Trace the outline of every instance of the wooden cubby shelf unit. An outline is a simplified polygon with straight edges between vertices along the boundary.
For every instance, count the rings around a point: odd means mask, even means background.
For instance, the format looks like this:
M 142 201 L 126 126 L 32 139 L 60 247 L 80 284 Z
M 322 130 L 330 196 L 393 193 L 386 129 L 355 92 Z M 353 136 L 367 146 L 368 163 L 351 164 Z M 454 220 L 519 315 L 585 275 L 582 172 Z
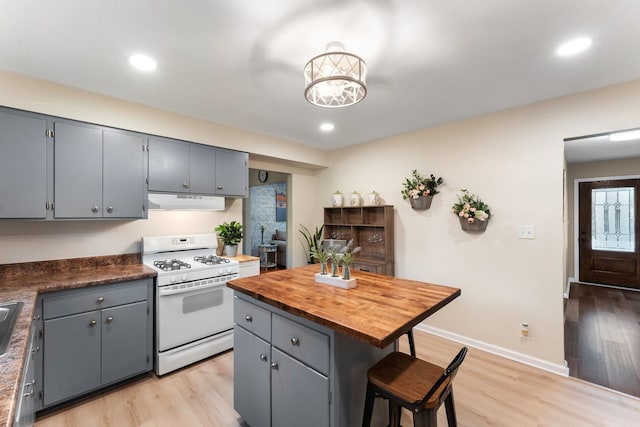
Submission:
M 384 205 L 382 206 L 341 207 L 330 207 L 324 208 L 324 239 L 348 240 L 354 239 L 353 247 L 361 246 L 361 250 L 354 258 L 352 269 L 367 271 L 394 276 L 394 209 L 392 205 Z

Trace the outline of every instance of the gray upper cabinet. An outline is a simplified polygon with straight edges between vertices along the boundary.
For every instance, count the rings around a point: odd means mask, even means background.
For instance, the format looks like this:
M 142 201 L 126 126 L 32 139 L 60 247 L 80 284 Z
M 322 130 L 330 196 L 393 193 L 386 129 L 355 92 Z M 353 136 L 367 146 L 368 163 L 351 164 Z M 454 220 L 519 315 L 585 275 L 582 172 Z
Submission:
M 185 193 L 241 197 L 246 197 L 248 185 L 248 153 L 222 149 L 206 145 L 158 137 L 149 137 L 149 191 L 172 193 Z
M 189 146 L 187 142 L 163 138 L 149 137 L 149 182 L 148 187 L 150 191 L 175 192 L 189 192 Z
M 145 170 L 145 141 L 143 135 L 119 131 L 82 123 L 63 121 L 55 121 L 55 130 L 54 161 L 54 218 L 145 218 L 146 193 L 144 184 Z
M 138 134 L 104 130 L 103 138 L 103 217 L 122 218 L 146 218 L 147 195 L 145 179 L 146 175 L 146 155 L 145 136 Z
M 190 144 L 190 192 L 198 194 L 214 194 L 216 191 L 216 174 L 217 168 L 216 157 L 217 153 L 214 147 L 196 144 Z
M 47 215 L 46 205 L 47 199 L 47 120 L 46 116 L 0 108 L 0 218 L 15 218 L 44 219 Z
M 216 194 L 243 197 L 248 196 L 248 153 L 218 148 L 216 151 L 215 175 L 216 181 Z

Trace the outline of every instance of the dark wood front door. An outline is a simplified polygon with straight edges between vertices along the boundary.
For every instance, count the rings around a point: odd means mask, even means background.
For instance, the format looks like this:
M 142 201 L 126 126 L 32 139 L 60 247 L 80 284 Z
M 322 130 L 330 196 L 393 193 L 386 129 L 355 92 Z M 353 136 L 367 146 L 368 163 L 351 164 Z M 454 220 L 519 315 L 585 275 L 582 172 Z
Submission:
M 627 180 L 617 180 L 585 182 L 579 184 L 579 277 L 580 281 L 636 288 L 640 288 L 640 251 L 637 244 L 640 238 L 639 221 L 640 179 L 629 179 Z

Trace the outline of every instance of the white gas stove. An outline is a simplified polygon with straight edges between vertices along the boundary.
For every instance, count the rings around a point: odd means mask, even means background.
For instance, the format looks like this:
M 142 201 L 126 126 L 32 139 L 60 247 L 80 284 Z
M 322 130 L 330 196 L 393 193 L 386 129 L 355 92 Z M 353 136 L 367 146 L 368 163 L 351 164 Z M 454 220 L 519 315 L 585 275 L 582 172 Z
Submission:
M 181 235 L 144 237 L 142 241 L 142 262 L 159 273 L 156 279 L 156 359 L 155 370 L 157 374 L 161 375 L 233 347 L 233 295 L 231 290 L 226 287 L 226 282 L 239 277 L 239 262 L 216 255 L 217 239 L 216 234 L 198 234 L 196 235 Z

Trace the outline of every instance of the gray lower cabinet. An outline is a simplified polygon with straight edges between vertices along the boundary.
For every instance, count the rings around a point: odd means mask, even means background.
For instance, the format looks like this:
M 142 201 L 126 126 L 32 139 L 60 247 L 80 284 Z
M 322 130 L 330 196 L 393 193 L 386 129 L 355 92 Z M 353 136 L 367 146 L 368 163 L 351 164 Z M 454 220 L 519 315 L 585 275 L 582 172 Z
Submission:
M 143 135 L 110 129 L 98 126 L 68 121 L 55 121 L 54 161 L 54 218 L 144 218 L 146 214 L 145 159 L 145 139 Z
M 286 426 L 315 427 L 327 427 L 333 425 L 330 421 L 330 381 L 327 375 L 329 368 L 329 336 L 323 333 L 280 316 L 240 298 L 234 298 L 234 408 L 250 427 Z M 314 365 L 316 360 L 321 360 L 320 365 L 327 368 L 324 374 L 319 372 Z M 315 346 L 314 339 L 318 339 L 326 345 Z
M 361 424 L 367 380 L 366 372 L 374 364 L 396 348 L 394 344 L 382 349 L 370 345 L 301 317 L 296 316 L 236 291 L 234 299 L 234 408 L 250 427 L 351 427 Z M 372 425 L 387 425 L 387 414 L 384 405 L 375 405 Z
M 47 215 L 46 205 L 47 199 L 47 117 L 41 115 L 3 108 L 0 108 L 0 218 L 11 218 L 44 219 Z
M 267 427 L 271 426 L 271 372 L 270 364 L 271 356 L 271 344 L 240 327 L 236 326 L 234 330 L 234 368 L 234 405 L 235 409 L 250 427 Z
M 152 369 L 152 309 L 153 295 L 152 280 L 148 279 L 49 294 L 41 297 L 43 347 L 42 366 L 42 380 L 40 409 L 77 397 L 105 386 Z
M 35 421 L 36 405 L 36 378 L 37 354 L 40 349 L 36 340 L 36 331 L 38 327 L 38 322 L 33 322 L 30 334 L 29 344 L 25 359 L 21 381 L 20 390 L 16 404 L 16 410 L 13 425 L 15 427 L 25 427 L 34 425 Z

